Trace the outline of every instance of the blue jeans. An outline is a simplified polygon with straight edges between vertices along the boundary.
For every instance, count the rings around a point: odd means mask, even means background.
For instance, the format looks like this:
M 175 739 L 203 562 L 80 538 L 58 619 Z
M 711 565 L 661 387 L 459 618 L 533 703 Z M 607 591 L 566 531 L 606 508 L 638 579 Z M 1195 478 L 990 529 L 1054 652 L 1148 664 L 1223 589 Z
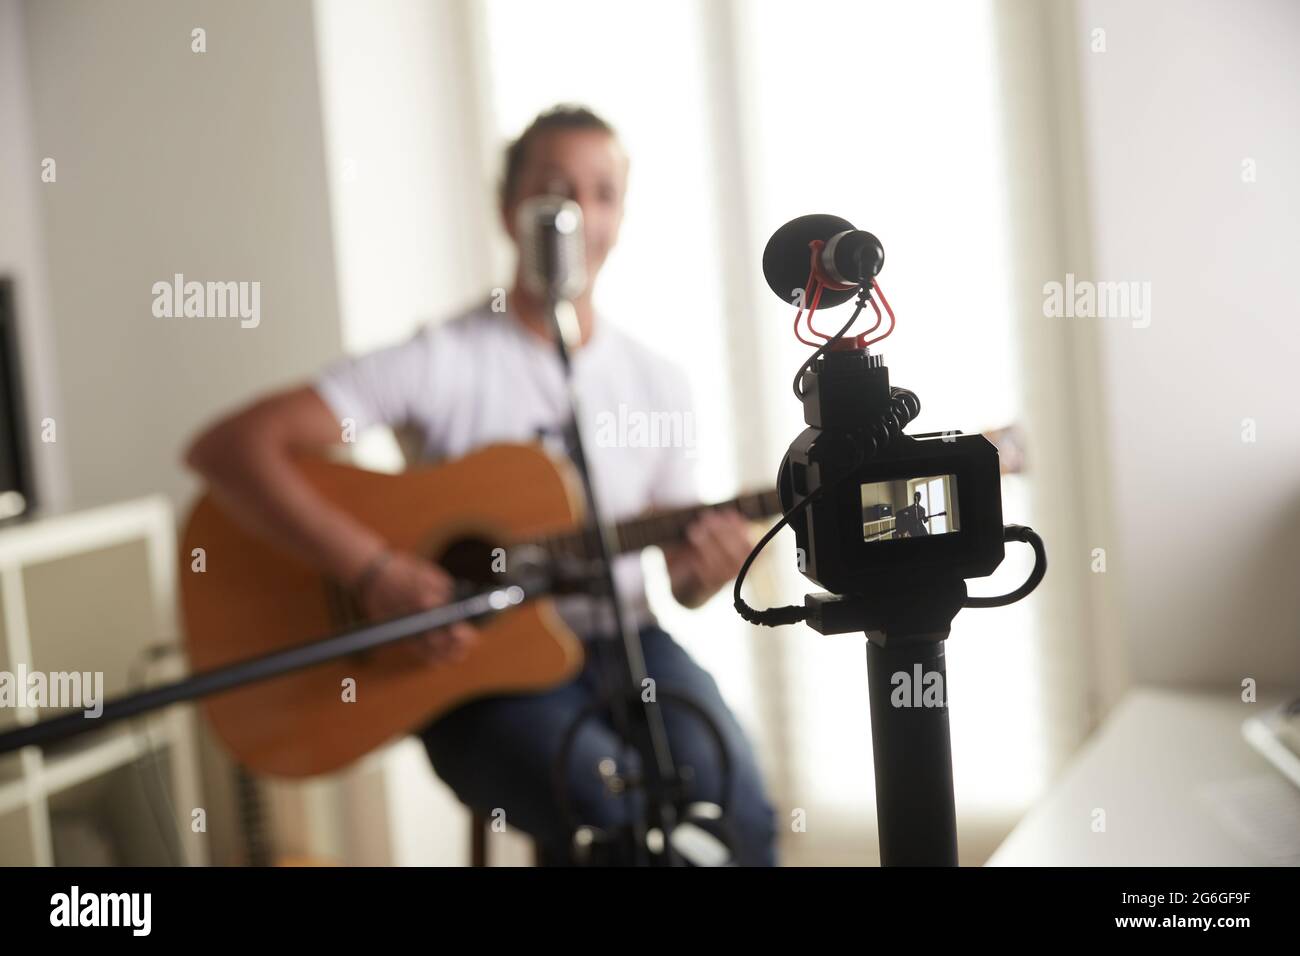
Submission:
M 458 707 L 419 732 L 435 771 L 466 805 L 486 814 L 503 809 L 506 823 L 530 834 L 538 843 L 543 860 L 564 859 L 572 834 L 554 793 L 553 771 L 566 729 L 588 705 L 600 699 L 602 670 L 609 665 L 611 649 L 605 641 L 585 641 L 585 667 L 573 681 L 544 693 L 481 698 Z M 663 629 L 653 625 L 640 630 L 648 674 L 654 680 L 674 765 L 692 768 L 686 801 L 724 802 L 717 743 L 698 715 L 669 699 L 672 692 L 689 696 L 717 725 L 729 752 L 732 779 L 727 831 L 712 822 L 698 825 L 727 840 L 739 865 L 775 865 L 775 813 L 767 797 L 750 742 L 720 694 L 716 681 Z M 641 806 L 625 796 L 608 796 L 595 768 L 603 757 L 616 757 L 622 770 L 638 772 L 638 755 L 624 747 L 603 714 L 585 721 L 574 739 L 565 774 L 570 804 L 579 821 L 609 831 L 624 825 Z

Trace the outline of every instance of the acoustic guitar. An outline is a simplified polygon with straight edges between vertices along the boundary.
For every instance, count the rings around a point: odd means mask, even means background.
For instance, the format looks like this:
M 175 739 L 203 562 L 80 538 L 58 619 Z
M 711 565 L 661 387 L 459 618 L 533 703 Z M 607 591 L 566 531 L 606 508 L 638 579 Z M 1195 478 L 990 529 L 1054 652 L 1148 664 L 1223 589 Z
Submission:
M 550 599 L 542 598 L 493 616 L 479 625 L 480 639 L 463 661 L 433 667 L 417 663 L 403 647 L 389 646 L 220 694 L 202 703 L 212 727 L 236 760 L 259 773 L 299 778 L 336 770 L 473 698 L 500 693 L 536 692 L 561 684 L 579 673 L 583 657 L 581 642 L 564 623 Z M 572 465 L 530 445 L 492 445 L 451 463 L 386 475 L 312 457 L 299 460 L 301 473 L 318 494 L 383 535 L 394 548 L 419 552 L 444 567 L 461 586 L 473 590 L 502 583 L 491 557 L 503 548 L 506 562 L 523 546 L 551 561 L 591 558 L 597 552 L 594 531 L 585 526 L 583 492 Z M 191 668 L 202 671 L 318 639 L 366 621 L 355 594 L 237 524 L 209 494 L 197 502 L 184 528 L 181 553 L 182 609 Z M 677 540 L 707 506 L 700 505 L 655 513 L 616 524 L 617 553 L 627 553 Z M 725 503 L 755 520 L 781 513 L 775 490 L 742 496 Z

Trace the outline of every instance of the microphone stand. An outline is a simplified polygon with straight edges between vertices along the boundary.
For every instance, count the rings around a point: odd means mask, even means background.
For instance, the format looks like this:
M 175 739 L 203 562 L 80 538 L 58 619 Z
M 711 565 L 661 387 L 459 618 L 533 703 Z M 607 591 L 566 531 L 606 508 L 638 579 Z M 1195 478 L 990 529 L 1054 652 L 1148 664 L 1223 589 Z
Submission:
M 594 533 L 601 568 L 600 581 L 604 597 L 612 613 L 616 633 L 610 636 L 598 635 L 593 640 L 608 640 L 617 651 L 617 672 L 613 674 L 608 705 L 617 734 L 634 747 L 641 757 L 641 779 L 634 783 L 643 789 L 646 797 L 644 819 L 632 819 L 630 835 L 634 860 L 657 866 L 676 866 L 676 856 L 669 838 L 676 825 L 676 803 L 672 797 L 681 784 L 672 759 L 663 718 L 657 700 L 644 701 L 639 693 L 648 675 L 639 634 L 632 628 L 615 586 L 613 559 L 618 550 L 613 527 L 604 519 L 594 487 L 579 426 L 580 405 L 572 375 L 571 350 L 580 344 L 580 329 L 573 303 L 551 291 L 546 295 L 546 308 L 562 370 L 567 395 L 569 443 L 573 460 L 584 486 L 588 524 Z M 647 839 L 653 830 L 660 834 L 662 852 L 652 852 Z M 567 748 L 561 748 L 556 776 L 557 783 L 562 781 Z
M 32 745 L 44 745 L 99 729 L 118 720 L 134 717 L 176 703 L 189 701 L 394 643 L 427 631 L 485 617 L 554 591 L 554 582 L 540 579 L 522 585 L 517 583 L 484 591 L 431 609 L 341 632 L 334 635 L 206 671 L 160 686 L 107 701 L 98 717 L 89 717 L 81 712 L 65 714 L 0 734 L 0 755 Z

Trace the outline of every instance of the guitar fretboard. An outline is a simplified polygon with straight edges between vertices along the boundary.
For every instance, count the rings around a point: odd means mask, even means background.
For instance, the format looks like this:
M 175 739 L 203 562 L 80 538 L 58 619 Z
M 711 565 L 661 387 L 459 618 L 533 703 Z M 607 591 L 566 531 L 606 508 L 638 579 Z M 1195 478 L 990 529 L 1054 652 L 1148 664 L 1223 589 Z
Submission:
M 717 509 L 734 508 L 747 518 L 757 520 L 780 514 L 782 509 L 775 489 L 746 494 L 724 502 L 708 505 L 696 505 L 667 510 L 617 523 L 613 531 L 617 555 L 678 541 L 684 537 L 686 528 L 704 512 Z M 549 536 L 528 542 L 545 550 L 549 557 L 592 559 L 599 553 L 596 530 L 589 528 Z

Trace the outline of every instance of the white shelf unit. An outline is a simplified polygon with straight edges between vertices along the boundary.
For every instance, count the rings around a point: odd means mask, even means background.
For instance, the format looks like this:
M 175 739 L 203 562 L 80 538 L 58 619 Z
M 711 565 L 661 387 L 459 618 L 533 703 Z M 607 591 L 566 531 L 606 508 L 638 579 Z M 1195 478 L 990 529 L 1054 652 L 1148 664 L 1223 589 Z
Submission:
M 149 664 L 146 651 L 177 641 L 177 566 L 175 526 L 171 505 L 162 495 L 0 527 L 0 670 L 17 675 L 20 665 L 29 673 L 102 672 L 105 699 L 184 674 L 180 648 L 159 663 Z M 194 811 L 202 808 L 192 705 L 177 705 L 131 721 L 118 722 L 45 748 L 33 747 L 0 756 L 0 865 L 129 864 L 205 864 L 208 860 L 207 834 L 193 830 Z M 52 716 L 27 707 L 21 698 L 15 708 L 0 707 L 0 731 Z

